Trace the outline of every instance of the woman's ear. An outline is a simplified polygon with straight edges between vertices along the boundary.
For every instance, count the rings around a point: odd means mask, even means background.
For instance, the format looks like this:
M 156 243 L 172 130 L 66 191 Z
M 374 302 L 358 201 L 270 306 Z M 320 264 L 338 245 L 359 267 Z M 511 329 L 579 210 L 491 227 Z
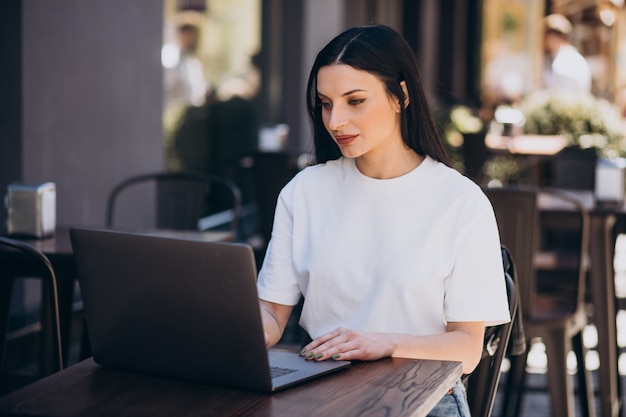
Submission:
M 400 85 L 401 87 L 405 98 L 404 103 L 404 108 L 406 108 L 409 106 L 410 102 L 409 96 L 406 84 L 406 80 L 405 82 L 404 80 L 400 82 Z

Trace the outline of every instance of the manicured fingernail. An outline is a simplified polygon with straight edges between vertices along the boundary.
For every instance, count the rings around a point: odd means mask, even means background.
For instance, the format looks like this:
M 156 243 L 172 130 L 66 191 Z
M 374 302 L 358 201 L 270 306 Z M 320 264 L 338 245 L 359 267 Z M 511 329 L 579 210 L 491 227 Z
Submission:
M 313 352 L 309 352 L 304 356 L 309 359 L 313 357 L 314 353 Z
M 304 355 L 306 352 L 306 348 L 303 348 L 300 352 L 300 356 L 304 356 Z
M 321 359 L 323 356 L 323 354 L 321 353 L 319 353 L 315 355 L 314 359 L 317 360 Z
M 339 354 L 334 354 L 333 356 L 332 354 L 332 359 L 335 360 L 339 359 L 341 355 Z

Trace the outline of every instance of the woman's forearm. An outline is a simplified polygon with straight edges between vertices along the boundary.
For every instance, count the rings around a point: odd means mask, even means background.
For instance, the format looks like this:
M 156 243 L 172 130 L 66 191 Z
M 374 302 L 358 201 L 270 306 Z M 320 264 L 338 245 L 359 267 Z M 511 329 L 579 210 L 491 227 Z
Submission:
M 459 361 L 463 363 L 463 370 L 466 374 L 472 372 L 480 360 L 482 353 L 484 337 L 484 323 L 465 323 L 459 328 L 453 324 L 449 324 L 447 333 L 425 336 L 415 336 L 403 334 L 391 334 L 386 336 L 392 340 L 393 350 L 390 356 L 397 357 Z
M 441 334 L 421 336 L 392 333 L 375 333 L 355 331 L 347 328 L 338 328 L 315 339 L 304 348 L 302 353 L 307 359 L 318 360 L 336 359 L 353 360 L 375 360 L 386 357 L 400 357 L 420 359 L 433 359 L 463 362 L 463 373 L 469 373 L 473 371 L 479 361 L 481 356 L 484 337 L 484 322 L 459 322 L 457 323 L 448 323 L 446 332 Z
M 263 325 L 265 339 L 267 348 L 276 344 L 280 339 L 283 333 L 290 315 L 293 307 L 274 303 L 263 300 L 260 300 L 260 308 Z

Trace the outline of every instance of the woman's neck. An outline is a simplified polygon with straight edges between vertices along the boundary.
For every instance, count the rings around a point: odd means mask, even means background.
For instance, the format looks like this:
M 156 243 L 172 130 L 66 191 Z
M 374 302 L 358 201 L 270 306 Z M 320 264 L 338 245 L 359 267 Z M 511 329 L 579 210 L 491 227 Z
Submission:
M 356 166 L 363 175 L 377 179 L 388 179 L 400 177 L 410 172 L 420 165 L 425 158 L 406 146 L 401 151 L 397 152 L 387 153 L 380 155 L 373 156 L 368 154 L 356 158 Z

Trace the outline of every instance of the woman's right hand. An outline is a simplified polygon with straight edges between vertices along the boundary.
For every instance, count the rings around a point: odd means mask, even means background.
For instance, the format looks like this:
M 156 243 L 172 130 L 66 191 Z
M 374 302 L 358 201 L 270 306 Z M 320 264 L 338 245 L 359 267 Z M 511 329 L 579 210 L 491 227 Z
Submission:
M 375 360 L 392 355 L 394 344 L 394 339 L 393 334 L 359 332 L 344 328 L 338 328 L 333 331 L 323 335 L 314 340 L 302 349 L 301 355 L 308 359 L 321 360 L 333 359 L 350 360 Z

